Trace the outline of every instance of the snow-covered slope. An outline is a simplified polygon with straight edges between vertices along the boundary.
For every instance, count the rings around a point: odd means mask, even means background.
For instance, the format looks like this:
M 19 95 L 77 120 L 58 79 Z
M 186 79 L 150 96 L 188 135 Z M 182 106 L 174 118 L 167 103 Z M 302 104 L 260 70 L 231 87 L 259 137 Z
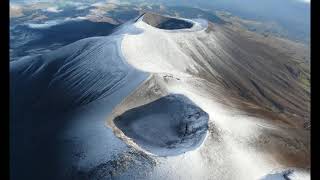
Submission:
M 203 179 L 260 179 L 274 169 L 292 167 L 305 169 L 309 167 L 309 139 L 308 132 L 300 126 L 308 120 L 309 106 L 309 91 L 300 84 L 300 75 L 305 73 L 293 61 L 293 56 L 270 46 L 266 43 L 251 39 L 243 33 L 199 19 L 194 20 L 165 18 L 157 15 L 147 14 L 124 24 L 109 36 L 84 39 L 43 55 L 21 59 L 10 63 L 11 84 L 10 89 L 11 174 L 13 179 Z M 288 116 L 294 112 L 296 116 Z
M 309 121 L 308 117 L 310 96 L 308 89 L 304 89 L 299 79 L 287 69 L 293 68 L 298 74 L 303 73 L 295 63 L 294 58 L 287 52 L 273 47 L 268 43 L 261 41 L 262 37 L 254 36 L 248 38 L 246 33 L 236 31 L 201 20 L 186 20 L 194 24 L 191 28 L 174 30 L 160 29 L 149 24 L 142 17 L 133 25 L 144 32 L 132 36 L 125 35 L 121 46 L 124 56 L 128 62 L 138 69 L 153 74 L 147 85 L 139 89 L 118 107 L 109 119 L 110 126 L 114 128 L 115 134 L 129 144 L 136 147 L 136 141 L 129 139 L 111 122 L 113 118 L 123 114 L 129 109 L 142 106 L 168 94 L 174 93 L 183 94 L 209 114 L 209 134 L 207 138 L 199 149 L 182 155 L 166 159 L 159 158 L 161 166 L 156 167 L 153 175 L 159 179 L 178 179 L 257 179 L 263 176 L 275 168 L 292 167 L 309 167 L 309 132 L 303 129 L 304 123 Z M 189 172 L 194 163 L 200 166 Z M 278 40 L 278 43 L 285 47 L 289 45 Z M 148 89 L 148 93 L 141 93 Z M 294 112 L 297 117 L 291 116 Z

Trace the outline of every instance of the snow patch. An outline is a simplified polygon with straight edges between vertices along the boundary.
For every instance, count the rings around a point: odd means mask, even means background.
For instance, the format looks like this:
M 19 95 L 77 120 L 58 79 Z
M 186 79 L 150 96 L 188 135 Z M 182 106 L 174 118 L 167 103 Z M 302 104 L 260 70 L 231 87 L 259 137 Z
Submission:
M 58 13 L 63 11 L 64 10 L 57 8 L 59 7 L 50 7 L 46 9 L 46 11 L 54 13 Z
M 54 26 L 65 23 L 72 21 L 80 21 L 88 19 L 85 17 L 79 17 L 81 16 L 72 18 L 68 17 L 63 19 L 51 20 L 46 21 L 43 23 L 30 23 L 26 24 L 31 28 L 36 29 L 47 29 L 53 26 Z

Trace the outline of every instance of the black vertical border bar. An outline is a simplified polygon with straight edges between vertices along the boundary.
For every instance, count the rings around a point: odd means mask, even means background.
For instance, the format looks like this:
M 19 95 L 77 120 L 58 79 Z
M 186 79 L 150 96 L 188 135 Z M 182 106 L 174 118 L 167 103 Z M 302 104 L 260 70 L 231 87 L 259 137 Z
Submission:
M 2 58 L 0 60 L 0 69 L 1 67 L 0 74 L 0 87 L 1 101 L 0 99 L 1 105 L 1 119 L 0 117 L 1 125 L 1 131 L 0 129 L 1 137 L 1 161 L 2 165 L 1 169 L 1 179 L 9 179 L 9 160 L 10 162 L 9 153 L 10 153 L 9 146 L 9 37 L 10 39 L 9 32 L 9 22 L 10 16 L 9 12 L 10 6 L 9 0 L 1 0 L 0 3 L 1 24 L 0 29 L 1 32 L 0 37 L 0 49 Z
M 320 151 L 319 150 L 320 137 L 319 135 L 320 131 L 319 112 L 319 87 L 319 68 L 319 46 L 320 48 L 319 41 L 320 26 L 319 15 L 320 11 L 319 6 L 320 3 L 319 0 L 311 0 L 310 4 L 311 8 L 311 36 L 310 40 L 311 56 L 311 80 L 310 78 L 311 84 L 311 124 L 311 179 L 320 179 L 320 171 L 317 169 L 320 167 L 319 156 Z

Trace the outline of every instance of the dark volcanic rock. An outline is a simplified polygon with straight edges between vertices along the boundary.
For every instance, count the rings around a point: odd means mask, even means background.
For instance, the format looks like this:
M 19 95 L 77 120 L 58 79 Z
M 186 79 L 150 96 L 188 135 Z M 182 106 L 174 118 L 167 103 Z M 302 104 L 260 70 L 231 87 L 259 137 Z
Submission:
M 190 22 L 179 19 L 177 19 L 175 18 L 162 16 L 150 13 L 146 13 L 143 17 L 143 21 L 152 26 L 161 29 L 171 30 L 178 29 L 183 29 L 190 28 L 194 25 Z

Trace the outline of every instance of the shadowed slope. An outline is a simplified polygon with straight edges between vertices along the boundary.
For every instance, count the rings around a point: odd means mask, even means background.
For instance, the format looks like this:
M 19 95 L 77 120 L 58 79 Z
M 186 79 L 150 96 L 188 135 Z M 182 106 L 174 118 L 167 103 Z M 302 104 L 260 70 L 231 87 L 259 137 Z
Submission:
M 112 156 L 120 151 L 114 150 L 120 147 L 125 150 L 126 145 L 116 138 L 109 129 L 104 127 L 104 119 L 115 106 L 146 78 L 147 74 L 138 71 L 125 62 L 118 47 L 122 36 L 109 36 L 84 39 L 42 55 L 18 60 L 10 63 L 10 150 L 10 167 L 12 179 L 72 179 L 71 175 L 78 180 L 79 172 L 85 173 L 95 166 L 100 167 L 98 160 L 105 162 L 110 161 Z M 103 168 L 112 170 L 112 164 L 104 164 Z M 75 171 L 73 167 L 78 166 L 78 162 L 83 162 L 82 166 Z M 95 177 L 90 175 L 90 180 Z
M 25 93 L 20 95 L 23 95 L 23 106 L 39 107 L 48 106 L 60 108 L 80 105 L 89 103 L 97 99 L 100 99 L 110 94 L 118 88 L 123 82 L 128 73 L 134 70 L 122 60 L 117 48 L 117 40 L 110 38 L 89 38 L 67 46 L 53 52 L 31 58 L 24 59 L 11 63 L 11 81 L 12 91 L 16 92 L 21 89 L 25 89 Z M 22 98 L 16 95 L 15 99 Z M 108 58 L 105 58 L 105 54 L 108 54 Z M 30 97 L 31 99 L 25 99 Z M 31 98 L 33 96 L 37 97 Z

